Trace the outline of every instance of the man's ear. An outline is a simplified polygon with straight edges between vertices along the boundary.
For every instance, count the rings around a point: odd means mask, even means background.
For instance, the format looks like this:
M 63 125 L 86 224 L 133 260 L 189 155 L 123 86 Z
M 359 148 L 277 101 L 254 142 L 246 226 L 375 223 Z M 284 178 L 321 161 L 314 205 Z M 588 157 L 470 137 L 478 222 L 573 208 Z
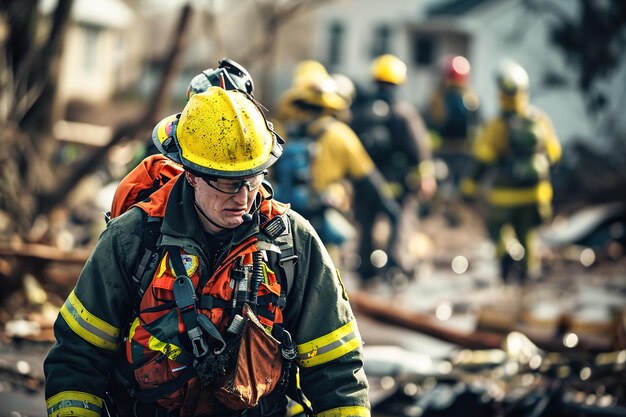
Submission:
M 197 186 L 198 177 L 194 175 L 188 171 L 185 171 L 185 176 L 188 183 L 194 188 Z

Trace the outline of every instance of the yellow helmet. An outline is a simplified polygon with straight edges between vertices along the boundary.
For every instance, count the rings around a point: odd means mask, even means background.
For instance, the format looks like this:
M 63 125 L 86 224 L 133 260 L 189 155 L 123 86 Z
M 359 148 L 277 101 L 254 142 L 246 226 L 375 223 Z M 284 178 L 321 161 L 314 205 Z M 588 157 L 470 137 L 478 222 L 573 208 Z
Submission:
M 209 87 L 205 92 L 192 95 L 181 113 L 166 117 L 154 127 L 152 136 L 153 142 L 159 151 L 195 174 L 231 178 L 250 176 L 261 172 L 273 164 L 282 155 L 282 139 L 274 132 L 272 127 L 256 104 L 245 93 L 235 90 L 225 90 L 219 87 Z
M 500 62 L 496 71 L 496 81 L 501 92 L 510 95 L 514 95 L 519 92 L 526 92 L 529 87 L 529 76 L 525 69 L 518 63 L 509 59 L 505 59 Z
M 333 73 L 331 76 L 335 82 L 337 86 L 337 91 L 340 96 L 344 98 L 348 106 L 352 104 L 353 101 L 356 96 L 356 87 L 352 80 L 347 76 L 343 74 L 337 73 Z
M 302 87 L 307 85 L 329 77 L 329 74 L 325 67 L 320 62 L 313 60 L 306 60 L 300 62 L 295 68 L 293 77 L 292 86 L 295 87 Z
M 378 81 L 399 85 L 405 82 L 407 77 L 407 65 L 399 58 L 390 54 L 385 54 L 378 57 L 372 62 L 371 71 L 372 78 Z
M 528 74 L 524 68 L 516 62 L 509 59 L 505 59 L 500 62 L 496 72 L 496 80 L 499 91 L 499 98 L 501 110 L 507 113 L 515 112 L 513 113 L 523 114 L 527 112 L 529 107 L 529 79 Z
M 319 79 L 303 85 L 295 86 L 284 94 L 281 101 L 288 106 L 294 106 L 302 110 L 337 111 L 346 109 L 349 103 L 339 94 L 335 80 L 329 76 L 323 79 Z

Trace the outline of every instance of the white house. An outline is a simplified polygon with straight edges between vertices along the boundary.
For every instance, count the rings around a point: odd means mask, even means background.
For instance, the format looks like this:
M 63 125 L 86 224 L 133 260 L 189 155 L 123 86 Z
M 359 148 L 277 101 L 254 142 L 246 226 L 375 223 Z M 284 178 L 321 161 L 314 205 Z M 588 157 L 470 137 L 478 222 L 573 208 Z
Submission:
M 471 81 L 481 100 L 482 115 L 487 118 L 497 113 L 497 95 L 494 82 L 494 71 L 500 59 L 506 57 L 516 60 L 527 69 L 531 80 L 531 101 L 550 115 L 560 138 L 565 143 L 580 136 L 597 141 L 598 123 L 587 114 L 581 93 L 576 85 L 574 71 L 569 68 L 562 53 L 550 43 L 549 25 L 554 22 L 554 15 L 533 13 L 520 0 L 339 0 L 320 7 L 315 14 L 315 30 L 311 33 L 313 45 L 311 58 L 320 60 L 332 71 L 344 73 L 360 84 L 368 84 L 369 63 L 375 55 L 385 52 L 393 53 L 404 59 L 409 68 L 409 78 L 402 92 L 402 96 L 419 106 L 423 106 L 435 79 L 437 61 L 444 54 L 464 54 L 472 64 Z M 625 62 L 608 83 L 613 105 L 618 106 L 618 98 L 626 78 Z M 543 5 L 549 10 L 550 3 L 568 16 L 577 16 L 579 3 L 575 1 L 543 0 Z M 545 81 L 556 73 L 564 82 L 560 85 L 547 85 Z M 622 129 L 626 130 L 626 123 L 622 121 Z
M 135 13 L 126 2 L 119 0 L 74 0 L 71 12 L 71 21 L 67 29 L 66 38 L 61 63 L 58 90 L 58 99 L 62 105 L 72 100 L 88 102 L 100 102 L 110 99 L 114 93 L 136 81 L 141 57 L 136 50 L 141 44 L 139 37 L 142 31 L 131 31 L 132 25 L 136 24 Z M 45 14 L 50 14 L 56 6 L 56 0 L 42 0 L 39 9 Z

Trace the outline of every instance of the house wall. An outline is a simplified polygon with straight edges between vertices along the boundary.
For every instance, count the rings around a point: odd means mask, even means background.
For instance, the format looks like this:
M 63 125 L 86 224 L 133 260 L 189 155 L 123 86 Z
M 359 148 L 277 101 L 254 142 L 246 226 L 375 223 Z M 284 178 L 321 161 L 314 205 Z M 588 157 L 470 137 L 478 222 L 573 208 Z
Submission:
M 114 93 L 128 87 L 136 81 L 141 67 L 142 54 L 141 21 L 137 19 L 133 11 L 126 2 L 99 0 L 79 0 L 74 3 L 71 16 L 72 20 L 67 30 L 63 54 L 61 61 L 58 97 L 59 102 L 62 106 L 72 100 L 91 102 L 100 102 L 110 99 Z M 53 5 L 41 5 L 43 13 L 50 13 Z M 129 5 L 134 5 L 135 0 L 128 0 Z
M 68 30 L 66 48 L 63 55 L 60 86 L 59 93 L 60 99 L 66 102 L 70 100 L 82 100 L 90 102 L 102 101 L 110 97 L 115 88 L 115 65 L 122 56 L 124 50 L 119 34 L 93 26 L 74 24 Z
M 423 90 L 425 71 L 410 65 L 410 50 L 411 46 L 408 31 L 409 26 L 419 14 L 422 3 L 426 4 L 430 1 L 408 0 L 340 0 L 319 8 L 315 17 L 318 30 L 313 38 L 313 54 L 311 58 L 315 58 L 328 65 L 329 58 L 328 53 L 331 42 L 331 25 L 340 24 L 343 28 L 343 43 L 340 47 L 340 61 L 329 69 L 334 72 L 342 73 L 352 78 L 354 82 L 366 88 L 370 86 L 370 64 L 377 54 L 374 49 L 376 31 L 383 27 L 390 27 L 389 44 L 389 52 L 395 54 L 406 62 L 409 67 L 409 76 L 406 84 L 401 87 L 400 96 L 413 101 L 417 90 Z

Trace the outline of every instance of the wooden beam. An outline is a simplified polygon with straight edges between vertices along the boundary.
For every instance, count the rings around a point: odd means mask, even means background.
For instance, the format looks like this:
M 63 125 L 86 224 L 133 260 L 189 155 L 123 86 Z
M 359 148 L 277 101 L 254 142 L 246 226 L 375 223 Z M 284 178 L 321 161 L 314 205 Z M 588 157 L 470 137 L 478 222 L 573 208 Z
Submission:
M 46 261 L 54 262 L 85 263 L 91 253 L 91 249 L 73 249 L 70 251 L 66 251 L 54 246 L 40 244 L 26 243 L 16 243 L 0 243 L 0 256 L 23 258 L 28 258 Z

